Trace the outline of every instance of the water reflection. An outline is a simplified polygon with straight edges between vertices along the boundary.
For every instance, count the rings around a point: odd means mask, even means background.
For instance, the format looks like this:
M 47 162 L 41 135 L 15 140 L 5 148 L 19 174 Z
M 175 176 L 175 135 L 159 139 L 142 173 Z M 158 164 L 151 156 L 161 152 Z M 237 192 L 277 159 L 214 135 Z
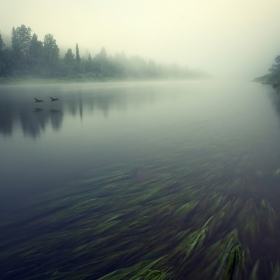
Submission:
M 275 91 L 271 92 L 270 93 L 270 98 L 273 106 L 275 110 L 275 111 L 279 117 L 280 119 L 280 94 Z
M 51 128 L 56 131 L 60 130 L 63 126 L 63 120 L 66 115 L 79 116 L 82 121 L 84 113 L 91 114 L 96 111 L 100 112 L 105 118 L 109 118 L 110 110 L 125 111 L 129 106 L 138 108 L 142 105 L 155 102 L 155 91 L 151 92 L 148 86 L 141 86 L 134 89 L 132 86 L 124 87 L 117 84 L 114 86 L 106 85 L 97 86 L 99 85 L 67 85 L 45 86 L 29 86 L 24 87 L 12 86 L 6 86 L 1 88 L 1 99 L 0 110 L 1 114 L 0 121 L 0 134 L 7 136 L 12 136 L 13 132 L 19 127 L 21 127 L 23 134 L 36 140 L 46 129 Z M 44 100 L 42 103 L 34 103 L 34 96 Z M 54 96 L 60 100 L 53 103 L 49 96 Z
M 11 135 L 12 133 L 13 123 L 15 114 L 12 106 L 11 105 L 11 100 L 7 99 L 10 97 L 5 97 L 0 103 L 0 133 L 6 135 Z
M 280 97 L 259 84 L 200 84 L 193 87 L 189 85 L 163 85 L 158 89 L 155 84 L 151 91 L 148 85 L 129 86 L 111 86 L 107 84 L 101 88 L 95 85 L 22 88 L 9 87 L 1 101 L 1 131 L 9 135 L 15 134 L 13 141 L 1 141 L 0 171 L 0 217 L 2 221 L 1 234 L 4 275 L 24 279 L 38 274 L 52 277 L 67 266 L 73 268 L 64 278 L 89 268 L 86 273 L 98 277 L 117 269 L 124 269 L 134 266 L 128 256 L 135 255 L 133 262 L 142 262 L 164 256 L 165 264 L 174 264 L 174 279 L 208 279 L 232 279 L 232 272 L 238 264 L 229 266 L 225 262 L 229 253 L 239 251 L 246 264 L 245 273 L 253 271 L 252 277 L 241 277 L 235 279 L 255 279 L 256 270 L 265 279 L 272 273 L 260 260 L 263 255 L 271 270 L 279 271 L 277 252 L 280 245 L 278 219 L 280 211 L 278 199 L 280 174 L 279 125 Z M 36 139 L 44 133 L 44 141 L 22 141 L 18 131 Z M 61 261 L 57 261 L 57 250 L 66 242 L 73 245 L 63 246 Z M 34 96 L 45 100 L 44 104 L 34 104 Z M 230 267 L 228 277 L 222 277 L 225 266 Z M 59 102 L 51 103 L 49 96 L 60 98 Z M 82 257 L 82 268 L 78 265 Z M 123 259 L 128 260 L 124 268 Z M 60 130 L 64 133 L 50 133 Z M 117 242 L 120 246 L 111 246 Z
M 36 108 L 32 111 L 21 111 L 18 116 L 16 114 L 12 115 L 12 119 L 15 123 L 19 118 L 21 126 L 23 132 L 25 136 L 34 138 L 35 139 L 41 135 L 41 133 L 45 131 L 49 124 L 49 122 L 51 126 L 54 130 L 58 130 L 61 128 L 63 116 L 62 112 L 60 110 L 56 110 L 52 109 L 51 110 L 47 110 L 40 108 Z

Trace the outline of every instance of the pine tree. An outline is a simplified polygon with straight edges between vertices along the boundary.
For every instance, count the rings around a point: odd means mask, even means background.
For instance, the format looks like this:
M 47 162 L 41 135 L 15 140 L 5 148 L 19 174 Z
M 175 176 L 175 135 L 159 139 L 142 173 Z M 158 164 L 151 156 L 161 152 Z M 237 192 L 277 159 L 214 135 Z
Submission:
M 26 25 L 21 25 L 21 26 L 16 28 L 16 30 L 13 26 L 12 32 L 11 43 L 13 63 L 13 67 L 15 71 L 15 74 L 19 75 L 28 73 L 29 48 L 30 47 L 31 35 L 31 28 L 24 26 Z
M 2 38 L 2 36 L 0 33 L 0 74 L 1 76 L 4 72 L 5 67 L 4 56 L 4 50 L 5 46 L 4 42 Z
M 34 33 L 31 40 L 29 50 L 30 60 L 30 64 L 29 66 L 31 74 L 38 76 L 44 75 L 43 74 L 44 70 L 43 69 L 43 59 L 44 61 L 43 52 L 43 42 L 39 41 L 38 40 L 37 35 Z
M 79 48 L 77 43 L 76 45 L 76 61 L 78 65 L 81 64 L 81 59 L 79 53 Z
M 44 43 L 43 47 L 44 57 L 45 63 L 46 75 L 50 77 L 56 77 L 59 75 L 60 71 L 59 49 L 56 43 L 56 41 L 51 34 L 47 34 L 44 38 Z
M 92 66 L 92 58 L 90 53 L 89 52 L 87 60 L 85 62 L 85 66 L 84 64 L 85 70 L 85 72 L 92 72 L 93 67 Z
M 0 53 L 4 51 L 5 44 L 4 43 L 3 38 L 2 40 L 2 36 L 0 33 Z
M 32 31 L 30 27 L 26 27 L 25 25 L 21 25 L 21 26 L 16 28 L 16 30 L 13 26 L 12 33 L 12 49 L 18 52 L 20 52 L 21 55 L 25 55 L 28 53 L 31 39 L 31 31 Z
M 73 53 L 72 54 L 72 49 L 69 48 L 66 53 L 63 59 L 64 75 L 67 76 L 72 75 L 74 73 L 75 65 L 75 57 Z

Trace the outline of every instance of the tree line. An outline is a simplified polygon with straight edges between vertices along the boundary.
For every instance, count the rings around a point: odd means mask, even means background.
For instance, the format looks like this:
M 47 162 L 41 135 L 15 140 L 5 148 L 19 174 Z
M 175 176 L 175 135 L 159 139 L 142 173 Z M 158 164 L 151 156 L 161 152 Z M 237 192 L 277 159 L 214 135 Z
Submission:
M 101 51 L 93 57 L 89 53 L 87 57 L 81 58 L 78 45 L 77 43 L 74 53 L 70 47 L 62 58 L 60 55 L 60 50 L 52 34 L 45 35 L 44 40 L 40 41 L 35 33 L 32 34 L 31 28 L 23 25 L 12 29 L 11 38 L 11 43 L 9 47 L 6 46 L 0 33 L 0 77 L 27 77 L 50 78 L 77 78 L 85 77 L 91 79 L 101 79 L 105 78 L 120 79 L 134 78 L 138 79 L 155 78 L 199 78 L 209 76 L 201 70 L 192 70 L 185 67 L 181 67 L 176 64 L 165 66 L 156 64 L 154 60 L 146 60 L 139 56 L 132 56 L 128 58 L 124 53 L 118 53 L 113 56 L 108 56 L 105 48 L 101 48 Z
M 263 76 L 256 78 L 255 81 L 264 83 L 269 84 L 271 84 L 273 87 L 274 88 L 279 90 L 280 88 L 280 55 L 277 55 L 274 60 L 274 62 L 269 70 L 268 69 L 269 73 Z

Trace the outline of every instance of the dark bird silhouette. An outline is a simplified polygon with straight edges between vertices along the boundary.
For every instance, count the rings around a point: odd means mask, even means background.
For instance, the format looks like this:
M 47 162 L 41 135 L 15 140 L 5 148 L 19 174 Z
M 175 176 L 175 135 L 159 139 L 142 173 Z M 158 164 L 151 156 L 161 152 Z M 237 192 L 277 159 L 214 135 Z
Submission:
M 34 98 L 35 99 L 35 103 L 43 102 L 43 100 L 41 100 Z
M 55 101 L 61 101 L 57 98 L 54 98 L 50 97 L 52 102 Z

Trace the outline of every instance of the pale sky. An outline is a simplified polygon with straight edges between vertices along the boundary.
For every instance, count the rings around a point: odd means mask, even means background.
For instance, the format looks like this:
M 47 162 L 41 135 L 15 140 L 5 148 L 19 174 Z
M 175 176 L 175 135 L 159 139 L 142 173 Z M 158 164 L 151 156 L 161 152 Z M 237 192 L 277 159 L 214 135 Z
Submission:
M 123 51 L 129 56 L 137 54 L 146 59 L 154 59 L 158 63 L 175 63 L 192 68 L 200 68 L 218 77 L 225 78 L 229 77 L 250 80 L 267 72 L 276 56 L 280 53 L 280 0 L 81 0 L 77 1 L 69 0 L 0 0 L 0 33 L 9 35 L 13 26 L 17 27 L 23 24 L 31 28 L 42 41 L 47 32 L 53 35 L 61 49 L 71 48 L 75 50 L 75 43 L 79 44 L 81 56 L 87 48 L 93 57 L 104 46 L 110 56 Z

